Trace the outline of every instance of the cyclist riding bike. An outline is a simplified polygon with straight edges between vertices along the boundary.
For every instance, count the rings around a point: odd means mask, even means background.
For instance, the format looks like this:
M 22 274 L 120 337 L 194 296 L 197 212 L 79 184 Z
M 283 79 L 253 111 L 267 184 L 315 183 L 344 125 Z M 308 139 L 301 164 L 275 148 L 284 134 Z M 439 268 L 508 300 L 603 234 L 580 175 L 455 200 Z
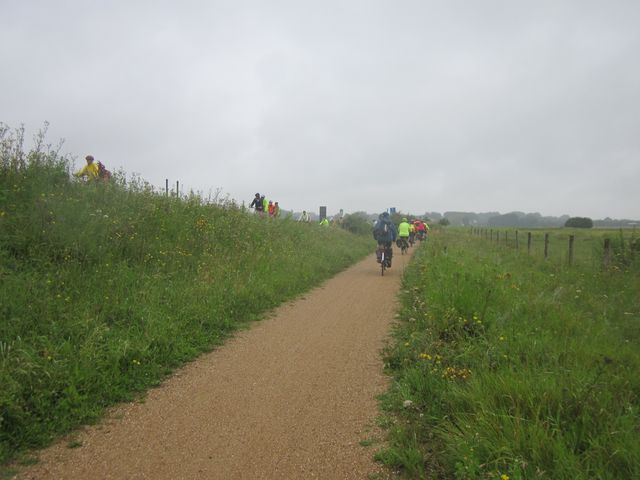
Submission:
M 417 233 L 419 240 L 422 241 L 425 239 L 426 235 L 426 230 L 425 223 L 421 221 L 417 221 L 416 225 Z
M 373 228 L 373 234 L 374 238 L 378 243 L 378 247 L 376 254 L 378 263 L 381 263 L 382 253 L 384 250 L 385 254 L 385 261 L 387 268 L 391 268 L 391 262 L 393 253 L 392 244 L 396 239 L 398 234 L 395 225 L 390 220 L 388 212 L 382 212 Z
M 409 245 L 410 230 L 410 225 L 407 220 L 407 218 L 403 218 L 401 222 L 398 227 L 398 240 L 397 244 L 399 248 L 401 248 L 404 253 L 408 249 Z
M 413 246 L 415 242 L 416 231 L 416 227 L 414 223 L 410 223 L 410 227 L 409 242 L 410 246 Z

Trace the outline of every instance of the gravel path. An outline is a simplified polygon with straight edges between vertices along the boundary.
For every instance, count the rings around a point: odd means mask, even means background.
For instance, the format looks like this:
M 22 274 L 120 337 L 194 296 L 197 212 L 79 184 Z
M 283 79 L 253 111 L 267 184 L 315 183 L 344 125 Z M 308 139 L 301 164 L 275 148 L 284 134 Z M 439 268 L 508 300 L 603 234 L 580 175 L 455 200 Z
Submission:
M 146 396 L 144 402 L 125 404 L 115 408 L 98 426 L 88 427 L 73 437 L 82 445 L 71 450 L 66 439 L 41 452 L 39 463 L 21 472 L 18 478 L 39 479 L 353 479 L 382 478 L 384 470 L 373 461 L 374 447 L 364 448 L 359 442 L 381 436 L 374 423 L 378 413 L 376 395 L 386 390 L 389 380 L 383 375 L 380 351 L 392 323 L 401 274 L 408 257 L 396 253 L 394 266 L 382 278 L 372 255 L 305 296 L 276 310 L 272 316 L 239 333 L 224 345 L 182 368 Z

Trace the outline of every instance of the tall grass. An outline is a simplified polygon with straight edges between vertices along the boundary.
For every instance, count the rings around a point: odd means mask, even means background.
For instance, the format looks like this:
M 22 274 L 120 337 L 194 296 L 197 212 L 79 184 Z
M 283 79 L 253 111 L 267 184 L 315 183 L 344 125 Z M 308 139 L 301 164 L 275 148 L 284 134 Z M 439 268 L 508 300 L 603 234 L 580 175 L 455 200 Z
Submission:
M 207 205 L 197 195 L 185 200 L 157 195 L 140 180 L 87 184 L 69 178 L 69 161 L 50 149 L 23 152 L 18 138 L 1 131 L 0 220 L 0 464 L 24 449 L 46 445 L 52 438 L 79 425 L 96 420 L 108 405 L 131 398 L 137 392 L 157 383 L 174 368 L 219 344 L 231 330 L 259 318 L 269 309 L 313 287 L 367 254 L 374 246 L 371 240 L 337 229 L 254 216 L 233 204 Z
M 401 469 L 408 478 L 508 478 L 513 479 L 548 478 L 557 479 L 640 478 L 640 350 L 640 270 L 635 265 L 615 264 L 608 268 L 587 263 L 572 267 L 563 262 L 551 262 L 484 242 L 459 231 L 446 231 L 433 235 L 428 245 L 418 251 L 404 279 L 400 317 L 395 333 L 395 341 L 386 351 L 386 364 L 396 380 L 381 402 L 391 424 L 389 447 L 379 453 L 378 459 Z

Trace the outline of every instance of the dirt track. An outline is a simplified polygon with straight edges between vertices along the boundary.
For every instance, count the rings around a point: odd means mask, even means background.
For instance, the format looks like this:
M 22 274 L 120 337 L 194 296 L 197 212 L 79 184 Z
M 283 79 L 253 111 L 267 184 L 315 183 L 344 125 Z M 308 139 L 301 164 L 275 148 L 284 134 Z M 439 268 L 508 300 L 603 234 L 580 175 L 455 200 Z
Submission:
M 374 424 L 378 411 L 375 396 L 386 389 L 388 379 L 383 375 L 380 351 L 393 318 L 400 277 L 407 259 L 396 250 L 393 268 L 382 278 L 372 255 L 301 298 L 276 310 L 273 316 L 240 333 L 221 347 L 179 370 L 160 387 L 149 392 L 144 403 L 125 404 L 115 409 L 100 425 L 88 428 L 73 437 L 82 444 L 79 448 L 69 449 L 67 439 L 40 453 L 40 463 L 21 473 L 19 478 L 46 479 L 364 479 L 383 469 L 372 460 L 374 450 L 360 445 L 361 441 L 380 436 Z

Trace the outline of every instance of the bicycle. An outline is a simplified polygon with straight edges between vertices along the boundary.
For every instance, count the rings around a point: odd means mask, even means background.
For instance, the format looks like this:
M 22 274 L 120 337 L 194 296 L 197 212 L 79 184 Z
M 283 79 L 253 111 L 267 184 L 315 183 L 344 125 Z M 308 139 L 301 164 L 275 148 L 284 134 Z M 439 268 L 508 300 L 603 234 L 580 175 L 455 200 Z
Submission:
M 381 275 L 384 276 L 384 273 L 386 269 L 390 267 L 388 256 L 387 248 L 381 245 L 380 244 L 376 253 L 377 259 L 377 261 L 379 261 L 381 269 Z
M 398 247 L 400 247 L 402 256 L 403 255 L 407 253 L 408 253 L 409 246 L 406 238 L 402 237 L 399 237 L 397 243 Z

